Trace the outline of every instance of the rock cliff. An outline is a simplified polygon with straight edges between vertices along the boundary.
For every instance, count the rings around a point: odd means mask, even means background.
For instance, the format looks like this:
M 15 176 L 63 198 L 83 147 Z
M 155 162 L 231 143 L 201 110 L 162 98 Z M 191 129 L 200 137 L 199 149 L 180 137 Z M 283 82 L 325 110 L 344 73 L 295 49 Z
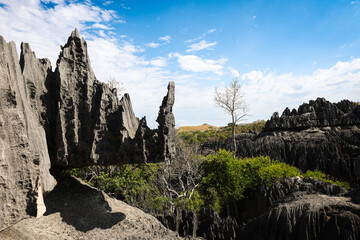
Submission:
M 299 168 L 303 171 L 317 169 L 325 172 L 337 178 L 340 178 L 358 184 L 360 180 L 360 106 L 352 102 L 345 100 L 335 104 L 329 102 L 322 98 L 319 98 L 315 101 L 310 101 L 309 104 L 304 104 L 299 107 L 298 111 L 293 110 L 291 114 L 287 108 L 280 118 L 276 112 L 266 124 L 265 130 L 259 134 L 252 133 L 236 135 L 236 139 L 238 148 L 237 156 L 242 157 L 250 157 L 262 155 L 267 155 L 274 159 L 286 162 Z M 231 144 L 229 139 L 221 142 L 215 141 L 207 143 L 202 147 L 214 149 L 223 148 L 230 149 Z
M 50 162 L 44 128 L 40 123 L 40 117 L 39 113 L 43 112 L 41 104 L 37 100 L 36 94 L 32 91 L 39 82 L 31 82 L 31 79 L 25 78 L 21 71 L 28 72 L 30 67 L 21 68 L 19 62 L 14 41 L 7 43 L 1 35 L 0 38 L 0 230 L 28 216 L 35 216 L 40 215 L 45 211 L 42 199 L 43 193 L 52 190 L 56 182 L 49 172 L 50 166 Z M 28 52 L 24 58 L 29 59 L 29 64 L 44 70 L 49 66 L 47 62 L 36 59 L 32 52 Z M 23 45 L 23 50 L 28 51 L 27 45 Z M 39 71 L 39 79 L 42 73 Z
M 27 43 L 22 43 L 19 61 L 14 42 L 7 43 L 0 35 L 0 226 L 1 230 L 29 216 L 41 216 L 46 209 L 42 197 L 54 188 L 56 182 L 50 171 L 56 177 L 62 169 L 95 165 L 109 165 L 113 164 L 155 162 L 168 160 L 174 156 L 175 121 L 172 111 L 174 100 L 174 82 L 169 83 L 168 92 L 161 105 L 158 118 L 159 128 L 152 130 L 147 127 L 145 118 L 139 121 L 133 111 L 130 97 L 127 93 L 119 101 L 116 90 L 97 80 L 91 66 L 86 43 L 75 28 L 67 42 L 61 49 L 54 73 L 49 59 L 38 59 Z

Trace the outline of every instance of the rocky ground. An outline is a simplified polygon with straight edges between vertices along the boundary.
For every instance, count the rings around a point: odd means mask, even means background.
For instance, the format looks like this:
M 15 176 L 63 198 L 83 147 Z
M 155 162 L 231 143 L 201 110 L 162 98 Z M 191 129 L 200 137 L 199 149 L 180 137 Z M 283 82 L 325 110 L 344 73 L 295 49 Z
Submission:
M 0 239 L 9 240 L 51 240 L 96 239 L 180 239 L 177 233 L 167 229 L 154 217 L 121 201 L 115 199 L 75 178 L 65 177 L 61 181 L 44 199 L 47 210 L 43 217 L 25 219 L 0 232 Z

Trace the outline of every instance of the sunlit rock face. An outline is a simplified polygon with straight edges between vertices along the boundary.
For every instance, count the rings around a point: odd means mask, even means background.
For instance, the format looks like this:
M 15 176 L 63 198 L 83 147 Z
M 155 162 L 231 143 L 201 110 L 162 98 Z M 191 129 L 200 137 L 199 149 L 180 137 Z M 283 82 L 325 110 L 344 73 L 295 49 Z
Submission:
M 59 55 L 54 73 L 49 59 L 38 59 L 27 43 L 21 43 L 21 52 L 19 61 L 14 42 L 7 43 L 0 35 L 0 230 L 26 217 L 42 215 L 45 210 L 42 195 L 52 190 L 56 183 L 50 171 L 54 174 L 66 168 L 127 163 L 159 162 L 171 159 L 175 154 L 175 121 L 172 111 L 175 95 L 173 82 L 169 82 L 168 91 L 161 105 L 158 118 L 159 128 L 152 130 L 147 127 L 145 117 L 140 120 L 135 116 L 129 95 L 125 94 L 119 101 L 116 90 L 97 80 L 91 66 L 86 43 L 75 28 Z
M 50 164 L 50 160 L 48 152 L 45 131 L 41 124 L 42 120 L 40 115 L 44 112 L 41 102 L 37 102 L 38 96 L 35 94 L 41 94 L 44 90 L 43 81 L 47 70 L 50 66 L 47 60 L 40 60 L 36 58 L 27 45 L 22 45 L 23 51 L 21 57 L 27 61 L 26 67 L 24 64 L 20 65 L 14 41 L 7 43 L 4 38 L 0 35 L 0 230 L 18 221 L 23 218 L 40 215 L 45 211 L 39 206 L 43 206 L 42 196 L 44 192 L 52 190 L 56 183 L 55 179 L 49 174 Z

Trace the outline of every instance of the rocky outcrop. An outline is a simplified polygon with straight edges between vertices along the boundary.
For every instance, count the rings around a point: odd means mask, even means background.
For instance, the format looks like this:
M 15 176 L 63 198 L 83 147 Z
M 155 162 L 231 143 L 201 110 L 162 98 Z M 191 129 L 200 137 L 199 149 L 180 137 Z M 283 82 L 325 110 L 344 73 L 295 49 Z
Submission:
M 45 197 L 45 202 L 47 210 L 43 217 L 35 218 L 25 219 L 6 229 L 0 232 L 0 239 L 9 240 L 46 240 L 50 239 L 54 240 L 73 239 L 126 239 L 180 239 L 176 232 L 167 229 L 154 217 L 142 211 L 123 202 L 110 197 L 104 193 L 84 183 L 77 179 L 69 177 L 62 177 L 54 190 Z
M 308 182 L 303 182 L 301 178 L 292 178 L 277 183 L 269 188 L 262 188 L 252 200 L 260 205 L 261 210 L 251 214 L 256 216 L 247 221 L 242 229 L 238 234 L 245 239 L 331 239 L 359 239 L 360 235 L 360 206 L 354 203 L 348 195 L 347 191 L 339 187 L 313 179 Z M 264 198 L 268 200 L 263 203 L 260 201 Z M 269 207 L 263 206 L 268 205 Z
M 27 59 L 30 66 L 22 64 L 22 69 L 20 66 L 14 42 L 7 43 L 1 35 L 0 38 L 0 230 L 28 216 L 37 216 L 42 215 L 45 209 L 42 198 L 44 193 L 51 191 L 56 182 L 49 172 L 50 166 L 50 161 L 47 146 L 46 138 L 44 129 L 39 121 L 41 117 L 38 113 L 42 113 L 43 109 L 35 92 L 38 82 L 32 82 L 30 78 L 24 77 L 23 72 L 28 76 L 30 71 L 37 71 L 29 69 L 39 67 L 45 71 L 49 65 L 46 61 L 42 62 L 35 58 L 32 51 L 22 54 L 23 59 Z M 23 44 L 23 50 L 28 51 L 27 46 Z M 39 72 L 37 77 L 41 78 L 41 72 Z
M 360 105 L 356 103 L 346 100 L 344 100 L 338 103 L 332 103 L 323 98 L 318 98 L 314 101 L 312 100 L 299 106 L 298 110 L 294 109 L 291 112 L 289 108 L 284 109 L 281 118 L 277 112 L 274 113 L 269 121 L 267 121 L 264 131 L 285 130 L 289 130 L 304 129 L 314 127 L 339 126 L 352 125 L 360 125 Z
M 350 124 L 357 123 L 359 106 L 352 102 L 345 100 L 333 105 L 321 98 L 301 106 L 298 112 L 304 112 L 301 109 L 307 108 L 318 109 L 310 114 L 304 114 L 287 116 L 287 113 L 280 118 L 276 118 L 272 117 L 266 124 L 266 129 L 262 132 L 257 134 L 253 133 L 241 134 L 237 135 L 236 138 L 238 149 L 237 156 L 242 157 L 253 157 L 261 155 L 266 155 L 270 157 L 290 164 L 299 168 L 304 172 L 317 169 L 333 176 L 339 178 L 355 183 L 359 183 L 360 179 L 360 124 Z M 221 148 L 230 149 L 231 145 L 230 139 L 223 141 L 215 141 L 204 144 L 203 148 L 217 149 Z M 315 112 L 317 117 L 311 119 L 318 119 L 313 121 L 307 116 L 314 116 Z M 338 118 L 328 117 L 329 116 L 339 116 Z
M 111 89 L 105 84 L 98 81 L 95 76 L 91 67 L 85 40 L 80 37 L 76 29 L 69 38 L 67 44 L 63 47 L 58 59 L 53 81 L 54 90 L 49 90 L 49 93 L 54 91 L 57 101 L 48 112 L 50 119 L 49 127 L 47 132 L 48 136 L 51 160 L 54 168 L 79 167 L 97 164 L 107 165 L 109 164 L 164 161 L 171 158 L 175 151 L 172 145 L 175 137 L 174 120 L 172 109 L 174 102 L 174 82 L 170 83 L 168 93 L 160 108 L 158 119 L 167 119 L 159 121 L 159 131 L 152 131 L 146 127 L 146 123 L 144 119 L 141 124 L 134 114 L 129 95 L 125 94 L 119 102 L 117 96 L 116 89 Z M 168 151 L 161 151 L 164 147 Z
M 134 114 L 129 95 L 125 94 L 119 101 L 116 90 L 97 80 L 91 66 L 85 41 L 75 29 L 62 49 L 53 73 L 49 59 L 38 59 L 27 43 L 22 43 L 19 62 L 14 42 L 7 43 L 0 35 L 0 230 L 30 216 L 41 216 L 46 209 L 43 200 L 43 195 L 52 190 L 56 183 L 49 170 L 56 176 L 64 169 L 94 165 L 106 165 L 128 163 L 158 162 L 171 159 L 175 154 L 174 141 L 175 134 L 172 107 L 174 103 L 174 82 L 169 83 L 169 90 L 159 110 L 159 129 L 152 130 L 147 127 L 145 117 L 140 121 Z

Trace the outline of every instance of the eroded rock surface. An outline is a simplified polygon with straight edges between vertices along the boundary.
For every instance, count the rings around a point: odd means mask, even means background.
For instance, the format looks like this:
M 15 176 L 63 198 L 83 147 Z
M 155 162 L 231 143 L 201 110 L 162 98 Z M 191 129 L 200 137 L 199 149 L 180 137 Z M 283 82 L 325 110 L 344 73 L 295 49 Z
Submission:
M 55 185 L 55 179 L 49 174 L 50 164 L 44 128 L 40 124 L 38 112 L 43 112 L 42 107 L 36 99 L 36 93 L 34 94 L 37 82 L 32 85 L 27 83 L 32 81 L 23 77 L 14 42 L 7 43 L 1 35 L 0 37 L 0 230 L 15 223 L 24 217 L 41 215 L 44 211 L 42 199 L 43 192 L 49 192 Z M 30 63 L 39 66 L 39 60 L 33 55 L 29 57 Z M 27 73 L 29 69 L 26 66 L 23 70 Z M 41 73 L 33 70 L 34 73 L 41 75 Z
M 61 51 L 53 73 L 49 59 L 38 59 L 27 43 L 21 43 L 21 52 L 19 61 L 14 42 L 7 43 L 0 35 L 0 230 L 30 216 L 40 216 L 46 210 L 43 200 L 43 194 L 52 190 L 56 183 L 49 170 L 55 175 L 67 168 L 95 165 L 106 165 L 128 163 L 158 162 L 170 159 L 175 153 L 173 146 L 175 134 L 172 107 L 174 103 L 174 82 L 170 83 L 168 93 L 160 108 L 158 119 L 166 119 L 159 121 L 159 129 L 152 130 L 147 127 L 145 117 L 140 122 L 133 112 L 130 96 L 126 94 L 119 101 L 116 90 L 97 80 L 91 66 L 86 43 L 75 28 Z
M 284 109 L 281 118 L 277 112 L 272 115 L 271 119 L 267 122 L 264 131 L 276 130 L 283 130 L 287 129 L 289 130 L 302 129 L 314 127 L 336 126 L 355 125 L 360 125 L 360 105 L 350 101 L 344 100 L 338 103 L 332 103 L 323 98 L 318 98 L 314 101 L 312 100 L 299 106 L 298 110 L 294 109 L 291 112 L 289 108 Z
M 146 121 L 139 122 L 133 111 L 129 95 L 125 94 L 119 102 L 115 89 L 111 89 L 105 84 L 98 81 L 95 76 L 91 67 L 85 40 L 79 36 L 76 29 L 71 35 L 59 56 L 55 73 L 55 94 L 56 104 L 51 107 L 49 112 L 50 126 L 47 131 L 49 141 L 50 155 L 54 168 L 77 167 L 99 164 L 105 165 L 110 164 L 144 162 L 158 162 L 171 158 L 174 154 L 173 142 L 175 137 L 174 120 L 172 109 L 174 102 L 174 82 L 170 83 L 168 93 L 160 108 L 158 119 L 167 119 L 159 121 L 159 129 L 152 131 L 146 127 Z M 168 151 L 161 151 L 162 147 Z
M 360 235 L 360 206 L 352 200 L 346 190 L 336 186 L 313 179 L 308 182 L 303 182 L 301 178 L 292 178 L 277 183 L 269 188 L 264 188 L 251 200 L 247 200 L 248 204 L 254 201 L 261 206 L 259 211 L 251 214 L 256 216 L 247 221 L 243 228 L 238 234 L 245 239 L 325 239 L 359 239 Z M 266 203 L 261 203 L 261 199 L 267 199 Z

